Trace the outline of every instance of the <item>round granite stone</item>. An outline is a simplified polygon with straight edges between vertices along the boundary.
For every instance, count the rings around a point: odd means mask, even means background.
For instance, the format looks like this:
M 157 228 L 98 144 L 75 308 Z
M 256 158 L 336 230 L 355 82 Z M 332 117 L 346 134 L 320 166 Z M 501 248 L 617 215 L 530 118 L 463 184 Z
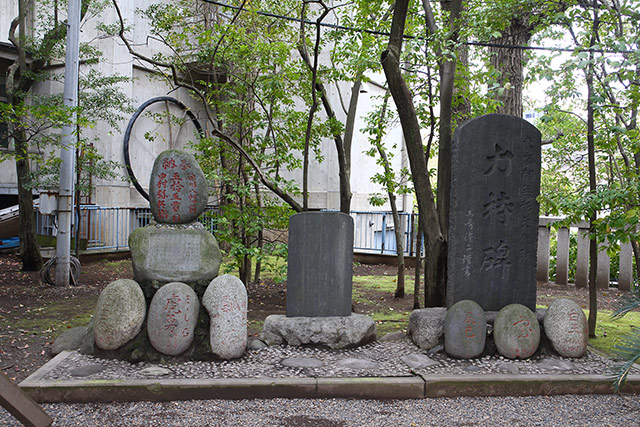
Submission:
M 518 304 L 512 304 L 502 308 L 496 317 L 493 328 L 493 335 L 495 343 L 499 353 L 505 357 L 512 359 L 518 358 L 523 359 L 527 358 L 533 355 L 537 349 L 540 341 L 540 327 L 535 314 L 525 306 Z
M 172 282 L 161 287 L 155 294 L 149 307 L 147 322 L 147 332 L 152 346 L 161 353 L 173 356 L 183 353 L 193 343 L 195 327 L 198 319 L 199 301 L 193 289 L 184 283 Z
M 151 210 L 155 220 L 160 223 L 178 224 L 185 223 L 195 220 L 206 208 L 208 193 L 206 180 L 202 170 L 191 154 L 178 150 L 165 150 L 156 159 L 152 169 L 149 187 L 149 199 Z
M 486 318 L 484 311 L 480 305 L 470 300 L 457 301 L 447 312 L 444 323 L 445 351 L 452 357 L 465 359 L 477 357 L 482 354 L 485 346 L 487 325 Z
M 230 359 L 242 357 L 246 349 L 247 335 L 247 294 L 244 284 L 236 277 L 229 275 L 223 275 L 212 280 L 203 295 L 202 302 L 210 317 L 210 341 L 212 352 L 216 357 L 223 359 Z
M 94 317 L 94 329 L 93 329 L 95 344 L 103 350 L 116 350 L 134 338 L 141 330 L 146 313 L 146 302 L 141 288 L 135 281 L 128 279 L 121 279 L 111 283 L 105 287 L 99 296 Z
M 582 357 L 585 353 L 587 349 L 588 339 L 588 325 L 586 317 L 583 311 L 573 300 L 562 298 L 553 301 L 549 306 L 547 310 L 543 321 L 545 333 L 555 351 L 563 357 Z

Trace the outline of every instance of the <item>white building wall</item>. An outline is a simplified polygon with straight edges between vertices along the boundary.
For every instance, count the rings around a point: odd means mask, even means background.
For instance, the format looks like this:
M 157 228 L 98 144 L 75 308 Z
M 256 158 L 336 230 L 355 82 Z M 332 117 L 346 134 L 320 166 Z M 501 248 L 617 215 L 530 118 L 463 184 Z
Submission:
M 85 19 L 82 24 L 81 41 L 92 41 L 103 53 L 105 59 L 95 66 L 104 75 L 120 74 L 132 78 L 131 82 L 123 83 L 121 88 L 132 101 L 134 108 L 151 98 L 166 95 L 170 90 L 165 82 L 158 80 L 147 66 L 131 56 L 119 38 L 101 37 L 95 29 L 98 22 L 117 23 L 117 16 L 114 7 L 109 7 L 99 16 Z M 382 168 L 374 160 L 363 153 L 370 148 L 367 136 L 360 131 L 364 126 L 364 116 L 372 108 L 373 96 L 381 93 L 382 89 L 372 84 L 365 84 L 366 91 L 360 94 L 359 106 L 352 151 L 352 164 L 351 183 L 353 196 L 352 210 L 389 210 L 389 205 L 373 209 L 367 199 L 374 193 L 386 194 L 381 187 L 371 182 L 371 177 Z M 177 139 L 173 128 L 170 138 L 169 130 L 142 115 L 136 123 L 129 143 L 132 167 L 139 182 L 148 192 L 148 180 L 152 164 L 157 154 L 165 149 L 185 147 L 192 140 L 195 127 L 190 124 L 181 129 Z M 333 139 L 325 139 L 320 146 L 325 160 L 320 163 L 312 156 L 309 176 L 310 204 L 312 208 L 339 209 L 339 175 L 335 145 Z M 148 205 L 131 184 L 118 180 L 94 180 L 96 188 L 91 202 L 103 206 L 143 207 Z M 161 48 L 161 44 L 149 37 L 149 24 L 135 13 L 135 9 L 144 9 L 156 0 L 132 0 L 119 3 L 123 15 L 132 32 L 128 36 L 136 50 L 148 55 Z M 94 128 L 82 130 L 84 135 L 98 138 L 97 148 L 106 160 L 113 160 L 121 164 L 118 173 L 125 177 L 123 138 L 128 120 L 124 120 L 119 130 L 110 129 L 106 124 L 100 123 Z M 17 12 L 17 0 L 0 2 L 0 41 L 7 40 L 6 36 L 11 19 Z M 393 158 L 393 169 L 398 172 L 406 156 L 400 152 L 403 148 L 401 129 L 397 126 L 389 130 L 385 140 L 391 148 L 393 141 L 398 145 Z M 0 164 L 0 192 L 15 189 L 16 182 L 14 162 L 7 161 Z M 346 117 L 341 105 L 338 92 L 334 85 L 327 85 L 328 93 L 339 120 L 344 123 Z M 190 107 L 197 115 L 198 107 L 194 100 L 184 91 L 169 93 Z M 62 85 L 44 83 L 33 88 L 36 93 L 62 92 Z M 342 84 L 341 89 L 346 106 L 350 92 L 350 84 Z M 412 202 L 403 203 L 404 198 L 398 197 L 399 210 L 411 210 Z M 143 138 L 147 132 L 163 134 L 152 143 Z M 288 175 L 298 180 L 302 187 L 302 171 L 296 171 Z M 168 108 L 163 104 L 155 104 L 150 110 L 160 112 Z M 171 112 L 181 113 L 174 105 L 168 105 Z M 316 115 L 325 117 L 324 111 L 321 107 Z M 81 73 L 87 71 L 85 66 L 81 66 Z M 325 51 L 322 57 L 328 62 Z

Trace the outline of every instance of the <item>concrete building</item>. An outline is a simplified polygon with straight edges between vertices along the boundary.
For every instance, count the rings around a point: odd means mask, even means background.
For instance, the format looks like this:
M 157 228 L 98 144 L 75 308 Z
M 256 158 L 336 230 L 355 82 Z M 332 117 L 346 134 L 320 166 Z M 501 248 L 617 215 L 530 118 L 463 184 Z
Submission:
M 173 91 L 162 81 L 157 79 L 148 65 L 132 57 L 119 38 L 105 36 L 98 31 L 98 23 L 114 24 L 118 21 L 115 9 L 110 5 L 97 16 L 87 16 L 82 23 L 81 43 L 89 41 L 103 53 L 105 59 L 94 67 L 104 75 L 120 74 L 131 78 L 129 82 L 121 84 L 121 89 L 131 100 L 135 109 L 155 97 L 168 95 L 178 100 L 202 120 L 199 104 L 184 90 Z M 148 179 L 152 164 L 158 153 L 168 148 L 186 147 L 197 129 L 190 120 L 181 126 L 158 122 L 143 114 L 137 120 L 130 131 L 129 150 L 132 170 L 144 189 L 148 190 Z M 373 208 L 368 201 L 370 195 L 376 193 L 385 194 L 382 188 L 371 183 L 371 177 L 380 170 L 374 159 L 363 154 L 370 147 L 366 136 L 360 131 L 364 126 L 363 117 L 372 107 L 375 96 L 383 93 L 382 85 L 374 83 L 365 83 L 361 90 L 355 139 L 353 143 L 351 184 L 353 193 L 352 210 L 389 210 L 388 206 Z M 319 163 L 313 158 L 310 173 L 310 204 L 312 208 L 339 209 L 339 182 L 336 150 L 332 140 L 324 140 L 321 149 L 325 161 Z M 89 198 L 81 201 L 105 207 L 147 207 L 148 203 L 131 183 L 120 180 L 95 180 L 95 189 Z M 152 4 L 154 0 L 132 0 L 119 2 L 125 19 L 130 26 L 129 38 L 132 45 L 145 54 L 152 54 L 163 48 L 159 42 L 149 37 L 149 23 L 135 12 Z M 82 130 L 83 134 L 98 138 L 96 149 L 107 160 L 114 160 L 121 165 L 117 172 L 122 176 L 126 176 L 123 139 L 128 122 L 124 120 L 117 131 L 100 122 L 94 128 Z M 0 5 L 0 101 L 5 101 L 4 84 L 7 68 L 18 54 L 8 38 L 9 27 L 12 19 L 17 16 L 18 0 L 5 0 Z M 18 204 L 15 165 L 11 158 L 0 163 L 0 209 Z M 395 171 L 407 165 L 401 129 L 398 125 L 387 133 L 386 141 L 398 145 L 393 159 Z M 159 113 L 169 112 L 181 117 L 186 113 L 180 105 L 170 102 L 156 102 L 145 110 Z M 37 94 L 62 93 L 61 82 L 49 81 L 34 85 L 33 92 Z M 400 211 L 411 211 L 413 204 L 412 197 L 398 197 Z M 12 145 L 10 138 L 0 137 L 0 151 L 11 151 Z M 327 87 L 333 104 L 339 106 L 339 91 L 334 87 Z M 64 69 L 62 62 L 52 65 L 51 73 L 62 73 Z M 341 91 L 344 96 L 349 93 L 350 85 L 344 84 Z M 6 135 L 6 123 L 0 125 L 1 135 Z M 152 143 L 144 135 L 158 134 Z M 296 171 L 290 176 L 300 180 L 301 171 Z M 344 114 L 336 107 L 339 120 L 344 120 Z M 87 72 L 89 66 L 81 64 L 81 72 Z

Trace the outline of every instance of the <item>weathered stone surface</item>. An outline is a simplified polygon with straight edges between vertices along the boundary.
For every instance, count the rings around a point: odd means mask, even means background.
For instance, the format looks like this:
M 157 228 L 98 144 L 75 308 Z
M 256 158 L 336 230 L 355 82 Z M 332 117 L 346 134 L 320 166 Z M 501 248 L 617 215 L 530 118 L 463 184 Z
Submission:
M 399 331 L 395 332 L 388 333 L 381 337 L 378 341 L 383 342 L 401 341 L 406 339 L 407 337 L 406 333 Z
M 213 354 L 217 357 L 223 359 L 231 359 L 241 357 L 246 349 L 247 339 L 247 294 L 244 284 L 236 277 L 229 275 L 223 275 L 211 281 L 203 296 L 202 303 L 209 314 L 210 320 L 210 342 Z
M 523 359 L 527 358 L 534 354 L 538 347 L 540 340 L 540 327 L 535 315 L 525 306 L 518 304 L 512 304 L 503 308 L 498 314 L 495 320 L 493 328 L 493 335 L 495 343 L 499 353 L 503 356 L 512 359 L 518 358 Z
M 444 321 L 446 314 L 446 308 L 441 307 L 429 308 L 415 310 L 410 314 L 409 322 L 408 333 L 414 343 L 422 349 L 428 350 L 438 345 L 441 338 L 444 332 Z
M 375 322 L 370 317 L 360 314 L 352 314 L 351 316 L 317 317 L 287 317 L 283 315 L 270 315 L 265 319 L 260 339 L 271 345 L 285 344 L 293 346 L 308 345 L 327 346 L 333 349 L 339 349 L 359 346 L 375 340 L 376 336 Z
M 549 306 L 543 321 L 545 334 L 554 350 L 563 357 L 582 357 L 585 353 L 587 349 L 588 339 L 588 325 L 586 317 L 583 311 L 573 300 L 563 298 L 554 300 Z
M 537 363 L 538 367 L 544 370 L 555 371 L 572 371 L 577 368 L 576 364 L 567 360 L 561 360 L 553 358 L 544 358 Z
M 140 370 L 139 373 L 147 377 L 157 377 L 169 375 L 172 372 L 168 369 L 157 366 L 151 366 Z
M 438 365 L 440 363 L 422 354 L 418 353 L 413 353 L 411 354 L 400 357 L 402 358 L 400 359 L 412 369 L 423 369 L 431 366 Z
M 304 212 L 291 216 L 289 226 L 286 312 L 288 317 L 317 317 L 350 316 L 352 301 L 353 237 L 353 219 L 347 214 L 336 212 Z
M 376 369 L 380 365 L 376 362 L 368 359 L 352 358 L 348 358 L 337 361 L 337 365 L 341 367 L 356 370 Z
M 208 193 L 206 179 L 199 165 L 191 154 L 178 150 L 167 150 L 159 154 L 154 163 L 151 174 L 149 189 L 149 200 L 152 214 L 157 222 L 174 224 L 185 223 L 195 220 L 206 208 Z
M 485 315 L 487 320 L 487 324 L 489 325 L 493 325 L 498 313 L 497 311 L 485 311 Z M 535 312 L 534 313 L 540 325 L 541 324 L 542 324 L 547 309 L 545 308 L 536 308 Z
M 536 297 L 536 254 L 538 219 L 538 206 L 536 199 L 539 192 L 541 155 L 540 146 L 541 134 L 533 125 L 517 117 L 497 114 L 491 114 L 470 120 L 456 129 L 453 141 L 448 260 L 447 307 L 466 299 L 475 301 L 485 310 L 497 311 L 512 303 L 519 303 L 534 310 Z
M 253 351 L 258 351 L 268 347 L 266 343 L 257 338 L 250 341 L 247 346 L 247 349 Z
M 84 377 L 92 375 L 98 373 L 102 371 L 107 367 L 101 364 L 89 364 L 91 365 L 81 366 L 70 371 L 69 375 L 76 377 Z
M 67 330 L 54 341 L 51 352 L 53 356 L 55 356 L 63 351 L 77 351 L 82 354 L 93 354 L 94 350 L 93 322 L 93 318 L 87 326 L 76 327 Z
M 129 236 L 129 246 L 131 250 L 132 264 L 135 279 L 140 282 L 156 281 L 166 283 L 177 281 L 190 283 L 198 281 L 210 281 L 218 275 L 219 268 L 222 257 L 215 237 L 208 231 L 201 229 L 188 229 L 160 227 L 153 225 L 135 229 Z
M 478 304 L 470 300 L 464 300 L 456 303 L 448 310 L 444 322 L 445 352 L 454 358 L 475 358 L 482 354 L 485 347 L 487 324 L 484 311 Z
M 97 346 L 104 350 L 116 350 L 134 338 L 141 330 L 146 314 L 146 302 L 141 288 L 135 281 L 128 279 L 121 279 L 108 284 L 99 296 L 94 317 L 94 339 Z
M 172 356 L 181 354 L 191 345 L 194 339 L 194 332 L 198 318 L 199 306 L 199 301 L 193 289 L 184 283 L 172 282 L 161 287 L 155 294 L 150 304 L 147 319 L 147 332 L 150 342 L 155 349 L 161 353 Z

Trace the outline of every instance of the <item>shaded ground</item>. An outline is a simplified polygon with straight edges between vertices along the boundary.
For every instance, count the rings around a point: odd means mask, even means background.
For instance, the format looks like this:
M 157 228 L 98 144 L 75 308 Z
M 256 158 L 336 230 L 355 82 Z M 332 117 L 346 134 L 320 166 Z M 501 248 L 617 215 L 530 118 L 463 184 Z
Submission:
M 21 381 L 51 358 L 50 349 L 54 339 L 67 328 L 87 325 L 100 292 L 111 281 L 122 278 L 133 278 L 130 260 L 98 259 L 82 260 L 82 272 L 79 278 L 79 286 L 62 288 L 48 286 L 40 281 L 39 273 L 20 271 L 20 262 L 16 255 L 0 253 L 0 369 L 15 381 Z M 354 306 L 356 312 L 370 314 L 379 320 L 378 328 L 382 333 L 404 328 L 413 307 L 413 269 L 406 269 L 406 298 L 394 299 L 396 268 L 384 265 L 357 265 L 354 272 Z M 271 279 L 248 285 L 249 305 L 249 334 L 258 335 L 264 319 L 268 314 L 285 314 L 286 283 L 276 283 Z M 546 305 L 554 299 L 563 297 L 572 299 L 584 307 L 588 307 L 588 290 L 569 287 L 538 283 L 538 304 Z M 599 291 L 599 309 L 612 309 L 622 294 L 614 289 Z M 377 281 L 385 284 L 380 291 Z

